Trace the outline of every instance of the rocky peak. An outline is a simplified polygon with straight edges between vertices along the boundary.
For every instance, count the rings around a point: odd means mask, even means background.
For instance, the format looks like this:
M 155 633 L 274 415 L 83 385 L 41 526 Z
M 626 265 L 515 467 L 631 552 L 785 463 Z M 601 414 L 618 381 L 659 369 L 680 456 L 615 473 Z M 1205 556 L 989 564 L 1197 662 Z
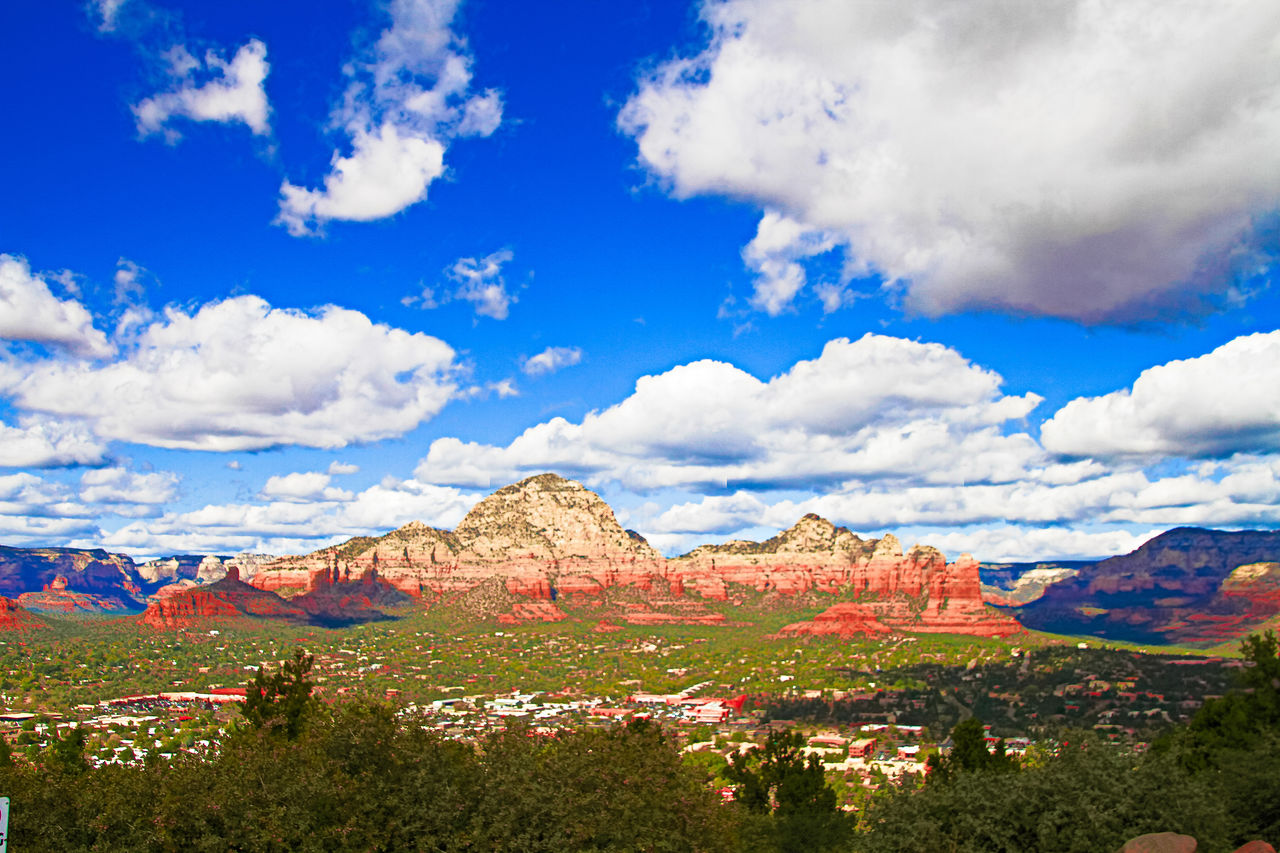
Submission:
M 884 537 L 876 541 L 873 552 L 873 557 L 901 557 L 903 553 L 901 545 L 897 537 L 890 533 L 886 533 Z
M 551 474 L 541 474 L 500 489 L 476 505 L 453 532 L 465 549 L 481 559 L 501 560 L 516 554 L 540 559 L 633 557 L 644 559 L 659 559 L 658 553 L 641 538 L 633 538 L 618 523 L 611 508 L 595 493 L 576 482 Z
M 1280 588 L 1280 562 L 1258 562 L 1237 566 L 1223 582 L 1221 589 L 1225 592 L 1236 592 L 1248 590 L 1273 589 Z

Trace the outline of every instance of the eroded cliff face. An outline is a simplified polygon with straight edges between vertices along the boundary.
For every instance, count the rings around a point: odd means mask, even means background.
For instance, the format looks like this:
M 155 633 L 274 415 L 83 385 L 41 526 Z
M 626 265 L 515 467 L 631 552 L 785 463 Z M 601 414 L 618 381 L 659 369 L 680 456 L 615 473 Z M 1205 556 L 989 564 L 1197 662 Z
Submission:
M 304 556 L 284 558 L 260 567 L 253 585 L 285 594 L 307 594 L 321 577 L 353 582 L 374 575 L 409 595 L 429 599 L 465 593 L 495 579 L 518 598 L 583 606 L 603 605 L 613 591 L 632 590 L 641 600 L 615 606 L 614 618 L 635 624 L 724 622 L 724 614 L 709 612 L 699 601 L 725 601 L 751 591 L 783 597 L 819 593 L 855 600 L 856 608 L 844 607 L 809 628 L 795 626 L 794 633 L 873 633 L 879 630 L 939 631 L 1001 635 L 1021 629 L 1015 620 L 983 606 L 976 562 L 966 557 L 950 565 L 936 548 L 915 546 L 905 552 L 894 536 L 866 540 L 815 515 L 806 515 L 790 528 L 763 542 L 740 541 L 699 548 L 682 557 L 666 560 L 638 534 L 622 529 L 608 504 L 580 484 L 548 473 L 505 487 L 478 503 L 452 533 L 414 522 L 379 538 L 360 538 Z M 559 619 L 561 608 L 516 606 L 504 617 L 508 621 Z
M 133 562 L 128 556 L 110 553 L 97 549 L 39 548 L 29 549 L 0 546 L 0 595 L 15 597 L 24 593 L 45 592 L 56 598 L 59 592 L 96 595 L 109 600 L 120 609 L 140 609 L 143 601 L 142 581 Z M 58 588 L 54 589 L 55 581 L 60 578 Z
M 307 613 L 300 607 L 273 594 L 240 581 L 237 568 L 231 567 L 224 578 L 208 585 L 183 588 L 174 586 L 169 594 L 154 597 L 141 617 L 142 623 L 158 630 L 175 630 L 195 626 L 210 620 L 216 621 L 239 617 L 283 619 L 302 622 L 307 620 Z
M 0 595 L 0 632 L 19 632 L 48 627 L 38 617 L 24 609 L 17 602 Z
M 1243 567 L 1280 561 L 1280 532 L 1248 531 L 1221 531 L 1180 527 L 1153 538 L 1129 554 L 1110 558 L 1082 568 L 1078 575 L 1047 587 L 1042 597 L 1018 609 L 1018 618 L 1027 626 L 1060 633 L 1085 634 L 1137 642 L 1211 644 L 1234 639 L 1260 627 L 1276 613 L 1267 580 L 1271 573 L 1259 569 L 1256 579 L 1246 571 L 1235 575 Z
M 646 541 L 620 527 L 609 505 L 580 484 L 548 473 L 502 488 L 475 506 L 452 533 L 413 522 L 378 539 L 361 538 L 302 557 L 285 558 L 260 567 L 253 581 L 257 587 L 285 592 L 309 591 L 314 571 L 325 569 L 342 580 L 358 580 L 373 571 L 386 582 L 411 595 L 430 598 L 467 591 L 490 577 L 501 577 L 511 593 L 546 600 L 563 595 L 595 595 L 612 586 L 626 583 L 647 590 L 655 578 L 662 578 L 665 561 Z

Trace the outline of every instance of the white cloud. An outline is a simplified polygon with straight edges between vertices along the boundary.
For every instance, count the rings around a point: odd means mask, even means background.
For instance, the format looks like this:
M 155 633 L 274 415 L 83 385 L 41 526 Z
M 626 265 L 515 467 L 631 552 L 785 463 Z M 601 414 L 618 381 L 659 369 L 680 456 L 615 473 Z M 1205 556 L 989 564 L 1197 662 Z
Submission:
M 444 173 L 443 155 L 449 142 L 457 137 L 491 135 L 501 122 L 502 101 L 496 90 L 471 94 L 471 60 L 462 41 L 450 30 L 459 0 L 392 0 L 390 7 L 391 24 L 362 56 L 348 65 L 349 86 L 333 118 L 351 140 L 352 154 L 346 157 L 335 151 L 322 191 L 282 182 L 279 221 L 295 236 L 314 233 L 330 220 L 366 221 L 388 217 L 426 198 L 429 185 Z
M 153 506 L 170 502 L 177 496 L 177 489 L 180 479 L 176 474 L 169 472 L 135 473 L 119 467 L 112 467 L 86 471 L 81 476 L 79 498 L 89 504 L 128 505 L 148 505 Z M 137 510 L 131 510 L 126 507 L 114 507 L 113 511 L 124 514 L 136 514 Z
M 350 463 L 346 463 L 334 460 L 328 467 L 327 473 L 331 475 L 348 475 L 358 473 L 360 469 L 358 465 Z
M 103 546 L 133 554 L 198 553 L 235 553 L 241 551 L 275 554 L 303 553 L 359 535 L 379 535 L 415 519 L 445 529 L 453 528 L 483 495 L 391 478 L 340 502 L 326 499 L 275 501 L 259 504 L 210 505 L 190 512 L 167 513 L 161 518 L 135 521 L 103 536 Z
M 358 312 L 327 305 L 314 314 L 273 308 L 256 296 L 242 296 L 205 305 L 192 314 L 174 306 L 139 332 L 120 359 L 104 365 L 64 359 L 50 359 L 28 363 L 0 362 L 0 387 L 20 409 L 86 422 L 98 437 L 170 448 L 221 451 L 261 449 L 290 444 L 332 448 L 404 434 L 437 413 L 455 393 L 453 350 L 437 338 L 376 324 Z
M 1030 562 L 1046 559 L 1087 559 L 1127 554 L 1163 530 L 1157 529 L 1136 534 L 1122 529 L 1092 532 L 1060 528 L 1029 528 L 1002 526 L 991 528 L 952 532 L 929 532 L 922 542 L 938 548 L 951 559 L 962 553 L 968 553 L 984 562 Z
M 971 364 L 951 348 L 868 334 L 856 342 L 840 339 L 829 342 L 818 359 L 796 363 L 789 371 L 765 383 L 729 364 L 706 360 L 678 366 L 661 375 L 640 377 L 632 396 L 603 411 L 589 413 L 578 425 L 560 418 L 529 428 L 505 448 L 446 438 L 435 440 L 416 472 L 424 482 L 490 486 L 545 469 L 584 477 L 590 483 L 614 481 L 640 491 L 670 487 L 729 487 L 732 483 L 765 489 L 790 484 L 827 489 L 849 478 L 995 483 L 1020 477 L 1044 455 L 1026 433 L 1001 434 L 1002 424 L 1026 415 L 1040 400 L 1036 395 L 1006 396 L 999 393 L 1000 376 Z
M 443 274 L 452 284 L 446 289 L 423 287 L 419 295 L 403 297 L 400 303 L 408 307 L 416 306 L 428 310 L 440 307 L 456 299 L 473 303 L 475 314 L 501 320 L 508 318 L 510 305 L 519 300 L 508 291 L 502 269 L 515 256 L 510 249 L 502 249 L 482 257 L 461 257 L 444 269 Z
M 100 32 L 113 32 L 116 28 L 120 11 L 128 0 L 91 0 L 101 20 L 98 26 Z
M 268 499 L 277 499 L 294 502 L 300 501 L 307 502 L 319 500 L 332 501 L 344 501 L 353 499 L 353 492 L 330 486 L 331 478 L 329 474 L 318 472 L 297 472 L 284 475 L 274 475 L 270 477 L 261 492 L 261 497 Z
M 797 295 L 806 283 L 806 272 L 801 263 L 803 259 L 828 252 L 836 246 L 836 240 L 832 235 L 811 229 L 788 217 L 770 211 L 765 213 L 758 226 L 756 235 L 742 252 L 744 262 L 757 275 L 750 305 L 774 317 L 791 307 Z
M 264 85 L 269 69 L 266 46 L 258 39 L 250 39 L 228 62 L 214 50 L 207 51 L 203 60 L 197 59 L 182 45 L 173 48 L 168 55 L 172 89 L 145 99 L 133 106 L 138 132 L 143 136 L 162 132 L 171 143 L 178 140 L 180 134 L 169 125 L 171 118 L 181 117 L 196 121 L 246 124 L 256 136 L 269 134 L 269 107 Z
M 1200 357 L 1174 361 L 1144 370 L 1131 387 L 1097 397 L 1083 397 L 1072 400 L 1041 426 L 1041 440 L 1047 450 L 1064 455 L 1106 458 L 1125 456 L 1166 456 L 1211 457 L 1240 453 L 1280 452 L 1280 330 L 1237 338 Z
M 312 233 L 314 224 L 334 219 L 357 221 L 370 221 L 387 217 L 424 198 L 427 186 L 444 172 L 443 158 L 444 146 L 436 140 L 404 135 L 390 123 L 381 126 L 376 133 L 360 129 L 353 135 L 353 154 L 344 158 L 335 153 L 330 174 L 324 178 L 324 190 L 310 190 L 284 181 L 279 219 L 295 237 Z
M 85 506 L 72 500 L 69 491 L 60 484 L 47 481 L 26 471 L 9 475 L 0 475 L 0 515 L 9 516 L 53 517 L 85 517 L 89 512 Z
M 541 352 L 524 360 L 521 366 L 522 371 L 529 376 L 539 376 L 555 372 L 565 367 L 572 366 L 580 363 L 582 358 L 582 350 L 577 347 L 556 347 L 550 346 Z
M 753 305 L 772 314 L 785 309 L 804 285 L 803 260 L 835 240 L 844 248 L 846 278 L 874 271 L 904 291 L 907 307 L 928 315 L 983 308 L 1096 322 L 1131 320 L 1198 308 L 1274 261 L 1274 247 L 1261 246 L 1254 227 L 1280 203 L 1280 7 L 1268 0 L 1173 5 L 1155 0 L 1119 4 L 1061 0 L 1046 5 L 984 0 L 956 5 L 914 0 L 890 4 L 817 0 L 708 2 L 701 7 L 712 37 L 700 54 L 664 62 L 645 78 L 619 115 L 619 126 L 637 139 L 639 160 L 679 198 L 710 193 L 748 200 L 765 209 L 760 233 L 743 255 L 758 277 Z M 792 239 L 764 239 L 788 222 Z
M 62 300 L 53 295 L 46 281 L 33 274 L 25 258 L 0 253 L 0 339 L 28 341 L 62 348 L 76 355 L 91 358 L 103 358 L 115 353 L 103 332 L 95 328 L 93 318 L 83 305 L 73 299 Z
M 122 257 L 117 260 L 117 270 L 113 277 L 115 288 L 114 300 L 116 304 L 134 305 L 141 302 L 145 296 L 146 290 L 142 280 L 151 275 L 147 270 L 129 259 Z
M 507 318 L 510 304 L 516 300 L 506 289 L 505 279 L 502 275 L 502 266 L 512 260 L 514 254 L 509 250 L 503 249 L 481 258 L 463 257 L 446 270 L 446 275 L 458 285 L 453 297 L 474 303 L 476 314 L 502 320 Z
M 101 464 L 106 458 L 106 444 L 93 435 L 83 424 L 51 420 L 32 416 L 21 417 L 17 428 L 0 422 L 0 468 L 36 468 Z

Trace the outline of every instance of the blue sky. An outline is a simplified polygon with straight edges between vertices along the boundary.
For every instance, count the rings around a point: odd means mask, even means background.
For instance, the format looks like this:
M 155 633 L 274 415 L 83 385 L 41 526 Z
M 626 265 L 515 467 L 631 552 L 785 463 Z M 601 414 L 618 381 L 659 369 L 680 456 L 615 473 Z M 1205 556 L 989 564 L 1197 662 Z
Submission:
M 1280 10 L 1265 0 L 1172 7 L 1167 4 L 846 4 L 837 0 L 534 4 L 413 0 L 259 4 L 94 0 L 87 3 L 9 3 L 0 17 L 0 444 L 0 543 L 105 547 L 139 556 L 189 552 L 297 553 L 417 519 L 448 528 L 491 489 L 547 469 L 585 481 L 667 554 L 723 538 L 767 536 L 812 510 L 867 536 L 885 533 L 994 561 L 1119 553 L 1171 525 L 1280 528 L 1280 295 L 1272 285 L 1280 228 Z

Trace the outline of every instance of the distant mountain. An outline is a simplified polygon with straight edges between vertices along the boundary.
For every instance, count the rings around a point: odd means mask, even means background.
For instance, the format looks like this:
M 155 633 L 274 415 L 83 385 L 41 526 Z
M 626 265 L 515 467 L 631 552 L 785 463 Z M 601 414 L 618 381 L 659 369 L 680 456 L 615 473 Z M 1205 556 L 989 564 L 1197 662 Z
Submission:
M 1095 560 L 1020 563 L 982 563 L 979 570 L 984 601 L 1005 606 L 1018 606 L 1027 604 L 1041 597 L 1049 586 L 1077 575 L 1084 569 L 1095 564 Z
M 764 542 L 739 541 L 702 547 L 668 561 L 636 532 L 623 529 L 607 502 L 581 484 L 548 472 L 500 489 L 475 505 L 453 532 L 413 522 L 379 537 L 361 537 L 305 555 L 276 558 L 185 555 L 135 565 L 127 556 L 65 549 L 5 549 L 0 556 L 0 591 L 30 598 L 49 612 L 86 607 L 100 595 L 99 609 L 139 610 L 150 599 L 141 621 L 157 629 L 172 629 L 220 619 L 275 619 L 335 626 L 388 618 L 386 610 L 414 600 L 424 607 L 444 603 L 474 617 L 511 623 L 581 618 L 631 624 L 716 624 L 747 616 L 750 607 L 782 612 L 838 604 L 814 620 L 790 624 L 784 632 L 795 635 L 918 632 L 1005 635 L 1022 630 L 1014 617 L 983 605 L 978 564 L 965 554 L 951 564 L 935 547 L 915 545 L 905 551 L 894 536 L 866 540 L 811 513 Z
M 966 558 L 949 565 L 938 550 L 918 545 L 904 553 L 894 536 L 867 541 L 812 514 L 763 543 L 741 541 L 699 548 L 682 557 L 666 560 L 636 532 L 622 529 L 609 505 L 580 483 L 545 473 L 498 490 L 475 506 L 453 532 L 412 523 L 381 537 L 359 537 L 339 546 L 261 566 L 252 583 L 288 594 L 311 591 L 317 578 L 356 580 L 371 572 L 406 593 L 426 601 L 448 598 L 505 621 L 564 619 L 560 605 L 597 609 L 601 615 L 636 624 L 671 622 L 713 623 L 725 617 L 707 610 L 703 602 L 738 600 L 751 593 L 776 597 L 780 607 L 802 595 L 806 607 L 828 595 L 854 600 L 859 617 L 826 620 L 820 625 L 794 627 L 794 633 L 857 633 L 895 630 L 1006 634 L 1021 630 L 1015 619 L 982 606 L 976 562 Z M 530 599 L 544 603 L 533 609 L 525 603 Z
M 1133 642 L 1211 645 L 1240 637 L 1261 627 L 1280 613 L 1280 598 L 1274 592 L 1275 575 L 1266 565 L 1280 560 L 1280 533 L 1257 531 L 1232 532 L 1194 528 L 1177 528 L 1155 537 L 1130 554 L 1110 558 L 1081 568 L 1077 576 L 1049 585 L 1041 597 L 1014 611 L 1025 626 L 1056 633 L 1083 634 Z
M 73 610 L 85 608 L 75 602 L 77 594 L 81 603 L 101 601 L 103 609 L 136 612 L 145 606 L 144 582 L 131 558 L 98 549 L 45 548 L 28 549 L 0 546 L 0 594 L 15 599 L 26 593 L 39 593 L 43 610 Z

